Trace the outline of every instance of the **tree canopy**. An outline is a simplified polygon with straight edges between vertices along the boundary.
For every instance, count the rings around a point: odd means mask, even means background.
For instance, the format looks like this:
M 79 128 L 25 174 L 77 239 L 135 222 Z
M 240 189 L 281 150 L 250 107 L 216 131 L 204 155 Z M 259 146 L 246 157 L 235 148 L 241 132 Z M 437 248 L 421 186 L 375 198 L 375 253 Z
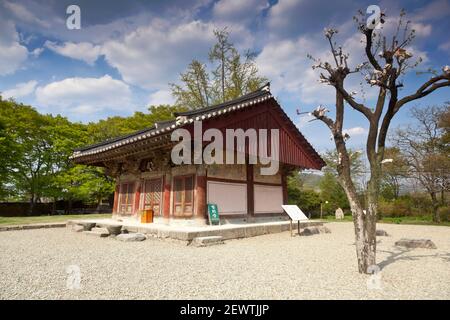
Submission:
M 186 71 L 180 74 L 180 83 L 171 83 L 172 94 L 176 100 L 176 105 L 182 107 L 186 107 L 190 109 L 196 109 L 223 102 L 237 98 L 248 93 L 256 90 L 266 83 L 267 79 L 259 75 L 257 67 L 254 61 L 255 55 L 251 52 L 240 53 L 229 39 L 229 33 L 225 27 L 224 29 L 214 31 L 216 42 L 209 51 L 209 65 L 196 59 L 193 60 L 187 67 Z

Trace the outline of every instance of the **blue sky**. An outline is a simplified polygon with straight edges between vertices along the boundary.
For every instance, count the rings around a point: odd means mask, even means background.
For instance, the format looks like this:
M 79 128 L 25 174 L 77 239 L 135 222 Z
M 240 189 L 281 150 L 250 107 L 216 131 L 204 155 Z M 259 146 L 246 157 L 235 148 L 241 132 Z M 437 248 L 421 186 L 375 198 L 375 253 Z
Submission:
M 450 0 L 423 1 L 362 1 L 282 0 L 278 1 L 256 0 L 241 0 L 119 1 L 74 1 L 54 0 L 50 1 L 0 0 L 0 92 L 3 97 L 14 97 L 17 101 L 32 105 L 44 113 L 61 114 L 74 121 L 88 122 L 114 115 L 130 115 L 135 111 L 145 111 L 149 104 L 172 103 L 168 83 L 177 81 L 179 74 L 194 57 L 207 62 L 207 52 L 214 42 L 213 29 L 227 26 L 231 33 L 231 39 L 240 50 L 250 49 L 258 54 L 256 59 L 260 72 L 271 80 L 271 89 L 283 107 L 311 143 L 321 151 L 333 147 L 328 129 L 318 121 L 308 122 L 309 118 L 297 116 L 295 110 L 308 111 L 323 103 L 333 112 L 333 89 L 317 82 L 318 76 L 311 68 L 311 61 L 305 57 L 309 53 L 325 59 L 328 47 L 322 31 L 326 27 L 334 27 L 340 30 L 337 39 L 350 54 L 350 64 L 355 66 L 362 61 L 360 37 L 352 20 L 358 9 L 365 10 L 369 4 L 378 4 L 387 15 L 386 31 L 390 29 L 401 8 L 405 8 L 418 37 L 409 49 L 414 55 L 414 59 L 420 56 L 424 59 L 417 71 L 433 68 L 439 70 L 450 62 Z M 349 144 L 355 148 L 363 148 L 367 124 L 361 116 L 350 110 L 346 114 L 345 128 L 351 133 Z M 66 8 L 71 4 L 77 4 L 81 9 L 81 30 L 69 30 L 66 26 Z M 450 89 L 446 88 L 413 104 L 423 107 L 450 101 Z M 405 88 L 400 95 L 413 92 L 429 75 L 416 76 L 414 71 L 405 77 Z M 393 127 L 411 122 L 406 106 L 397 116 Z M 365 87 L 366 97 L 358 96 L 370 107 L 375 93 Z M 349 87 L 360 92 L 359 83 L 360 79 L 357 75 L 348 81 Z

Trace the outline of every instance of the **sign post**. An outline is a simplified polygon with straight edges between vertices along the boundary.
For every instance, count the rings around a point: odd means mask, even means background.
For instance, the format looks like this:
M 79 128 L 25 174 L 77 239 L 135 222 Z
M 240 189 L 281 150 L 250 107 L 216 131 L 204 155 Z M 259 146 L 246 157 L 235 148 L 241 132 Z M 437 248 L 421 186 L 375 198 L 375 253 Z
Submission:
M 307 221 L 308 219 L 298 206 L 294 205 L 282 205 L 283 210 L 287 213 L 290 219 L 290 226 L 291 238 L 292 236 L 292 223 L 293 221 L 297 221 L 298 225 L 298 233 L 300 236 L 300 222 L 303 221 Z
M 207 205 L 208 209 L 208 213 L 209 221 L 210 225 L 220 225 L 220 219 L 217 205 L 208 203 Z

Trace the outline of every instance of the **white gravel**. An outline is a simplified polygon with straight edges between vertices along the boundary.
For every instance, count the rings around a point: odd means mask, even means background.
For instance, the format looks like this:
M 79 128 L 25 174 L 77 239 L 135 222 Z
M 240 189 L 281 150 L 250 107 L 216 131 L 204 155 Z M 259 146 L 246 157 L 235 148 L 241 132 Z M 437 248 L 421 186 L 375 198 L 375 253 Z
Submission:
M 48 229 L 0 232 L 0 299 L 218 299 L 450 299 L 450 227 L 392 225 L 380 224 L 379 228 L 387 231 L 391 237 L 379 237 L 377 261 L 381 267 L 381 289 L 367 289 L 368 276 L 357 273 L 352 223 L 327 223 L 333 233 L 291 238 L 288 232 L 238 240 L 227 241 L 222 245 L 201 248 L 186 246 L 181 243 L 151 239 L 141 242 L 122 242 L 108 238 L 96 238 L 62 229 Z M 405 250 L 394 246 L 394 242 L 404 237 L 411 238 L 430 238 L 438 246 L 437 250 L 423 249 Z M 66 284 L 67 275 L 66 268 L 71 265 L 79 266 L 81 273 L 81 289 L 67 289 Z

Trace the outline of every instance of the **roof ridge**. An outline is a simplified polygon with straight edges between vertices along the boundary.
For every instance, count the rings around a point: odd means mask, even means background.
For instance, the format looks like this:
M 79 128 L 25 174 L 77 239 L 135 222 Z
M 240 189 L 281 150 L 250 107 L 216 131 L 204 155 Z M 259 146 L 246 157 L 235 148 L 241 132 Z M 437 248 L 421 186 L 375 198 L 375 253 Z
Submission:
M 263 86 L 262 86 L 256 90 L 249 93 L 240 97 L 218 104 L 206 107 L 199 109 L 182 112 L 175 112 L 173 113 L 175 117 L 171 119 L 159 121 L 156 121 L 152 127 L 147 128 L 127 134 L 108 139 L 97 143 L 74 149 L 75 152 L 80 152 L 102 146 L 145 133 L 146 132 L 158 129 L 158 125 L 160 125 L 171 122 L 174 122 L 178 116 L 190 116 L 199 114 L 213 110 L 223 108 L 237 103 L 256 98 L 263 94 L 270 93 L 270 82 L 268 82 Z
M 185 116 L 194 115 L 205 112 L 229 106 L 247 100 L 255 98 L 259 96 L 270 92 L 270 81 L 263 86 L 251 92 L 239 97 L 217 104 L 212 105 L 197 109 L 180 112 L 176 112 L 173 114 L 177 117 L 178 116 Z

